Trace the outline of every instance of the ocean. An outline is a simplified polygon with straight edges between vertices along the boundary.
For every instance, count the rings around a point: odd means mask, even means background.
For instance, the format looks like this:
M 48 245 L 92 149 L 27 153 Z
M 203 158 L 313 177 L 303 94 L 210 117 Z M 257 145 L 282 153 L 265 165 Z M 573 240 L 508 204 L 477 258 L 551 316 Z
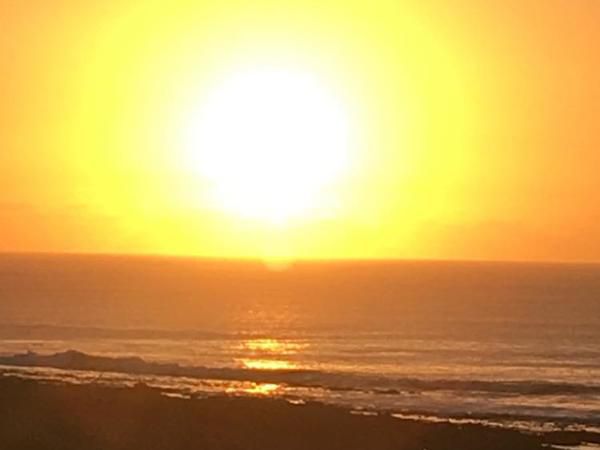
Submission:
M 357 413 L 371 415 L 383 410 L 401 417 L 436 421 L 477 422 L 523 429 L 564 429 L 600 432 L 600 265 L 401 261 L 300 262 L 277 268 L 256 261 L 223 261 L 160 257 L 21 255 L 1 255 L 0 260 L 0 374 L 74 383 L 94 382 L 128 386 L 140 382 L 158 387 L 171 396 L 246 395 L 277 397 L 299 403 L 313 400 L 352 408 Z

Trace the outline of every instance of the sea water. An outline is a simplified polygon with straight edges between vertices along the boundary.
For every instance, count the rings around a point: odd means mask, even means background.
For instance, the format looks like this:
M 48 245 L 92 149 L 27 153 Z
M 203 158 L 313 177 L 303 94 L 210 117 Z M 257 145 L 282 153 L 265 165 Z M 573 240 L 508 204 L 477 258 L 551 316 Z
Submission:
M 400 417 L 480 422 L 525 428 L 554 427 L 598 431 L 600 427 L 600 265 L 401 261 L 299 262 L 275 268 L 260 262 L 148 257 L 102 256 L 2 255 L 0 259 L 0 367 L 3 374 L 76 382 L 133 383 L 140 381 L 163 388 L 168 395 L 260 395 L 280 397 L 296 402 L 315 400 L 347 406 L 366 413 L 386 410 Z

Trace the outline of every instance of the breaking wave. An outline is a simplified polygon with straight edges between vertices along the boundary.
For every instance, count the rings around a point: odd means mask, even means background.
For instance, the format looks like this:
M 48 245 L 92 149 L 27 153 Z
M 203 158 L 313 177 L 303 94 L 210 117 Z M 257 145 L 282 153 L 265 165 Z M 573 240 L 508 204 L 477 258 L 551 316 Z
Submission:
M 450 379 L 422 379 L 407 377 L 376 376 L 363 374 L 342 372 L 326 372 L 315 370 L 291 369 L 259 369 L 220 367 L 188 366 L 178 364 L 147 361 L 139 357 L 113 357 L 93 355 L 74 350 L 68 350 L 52 354 L 42 354 L 30 351 L 7 356 L 0 356 L 0 365 L 22 367 L 43 367 L 67 370 L 77 370 L 103 372 L 116 372 L 135 375 L 147 375 L 194 378 L 201 379 L 246 381 L 262 383 L 276 383 L 299 387 L 322 388 L 334 391 L 357 391 L 390 395 L 412 394 L 433 391 L 450 391 L 513 396 L 600 395 L 600 384 L 583 384 L 542 381 L 501 381 Z

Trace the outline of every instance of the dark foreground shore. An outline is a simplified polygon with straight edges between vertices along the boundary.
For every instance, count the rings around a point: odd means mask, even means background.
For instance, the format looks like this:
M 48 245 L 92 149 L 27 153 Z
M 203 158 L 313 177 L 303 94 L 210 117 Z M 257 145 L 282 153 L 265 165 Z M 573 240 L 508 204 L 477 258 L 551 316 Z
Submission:
M 388 450 L 532 450 L 546 448 L 543 437 L 527 435 L 512 431 L 491 429 L 475 425 L 469 426 L 424 423 L 400 420 L 387 416 L 366 417 L 353 415 L 343 409 L 314 404 L 294 405 L 281 401 L 263 399 L 219 397 L 199 400 L 169 398 L 150 388 L 141 386 L 132 389 L 103 387 L 95 385 L 69 385 L 49 384 L 0 376 L 0 448 L 14 450 L 115 450 L 119 449 L 170 450 L 204 449 L 209 450 L 294 450 Z

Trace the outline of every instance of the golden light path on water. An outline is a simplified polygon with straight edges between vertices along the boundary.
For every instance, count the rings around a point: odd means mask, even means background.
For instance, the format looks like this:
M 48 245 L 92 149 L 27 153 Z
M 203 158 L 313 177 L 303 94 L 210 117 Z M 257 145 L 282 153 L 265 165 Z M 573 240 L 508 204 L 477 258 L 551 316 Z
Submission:
M 262 338 L 260 339 L 252 339 L 244 342 L 243 347 L 246 349 L 254 351 L 262 351 L 276 353 L 282 353 L 286 354 L 291 353 L 296 353 L 299 349 L 303 347 L 302 345 L 297 343 L 268 338 Z
M 306 348 L 306 344 L 270 338 L 262 338 L 258 339 L 250 339 L 243 342 L 239 348 L 241 350 L 247 352 L 248 356 L 238 360 L 244 368 L 260 370 L 288 370 L 298 368 L 297 364 L 289 360 L 291 356 L 295 355 L 301 350 Z
M 273 383 L 252 383 L 252 386 L 233 386 L 225 390 L 227 394 L 244 394 L 264 396 L 268 396 L 277 394 L 281 389 L 281 385 Z
M 249 369 L 266 370 L 280 370 L 293 369 L 297 367 L 294 364 L 288 361 L 275 360 L 261 359 L 242 359 L 241 361 L 244 367 Z
M 308 346 L 307 344 L 273 338 L 257 338 L 253 339 L 247 339 L 235 347 L 235 349 L 247 355 L 247 357 L 236 359 L 236 362 L 246 369 L 259 370 L 291 370 L 299 368 L 297 364 L 283 357 L 297 354 Z M 284 385 L 275 383 L 245 382 L 229 382 L 229 386 L 224 390 L 228 395 L 236 395 L 276 396 L 282 394 L 286 389 Z

